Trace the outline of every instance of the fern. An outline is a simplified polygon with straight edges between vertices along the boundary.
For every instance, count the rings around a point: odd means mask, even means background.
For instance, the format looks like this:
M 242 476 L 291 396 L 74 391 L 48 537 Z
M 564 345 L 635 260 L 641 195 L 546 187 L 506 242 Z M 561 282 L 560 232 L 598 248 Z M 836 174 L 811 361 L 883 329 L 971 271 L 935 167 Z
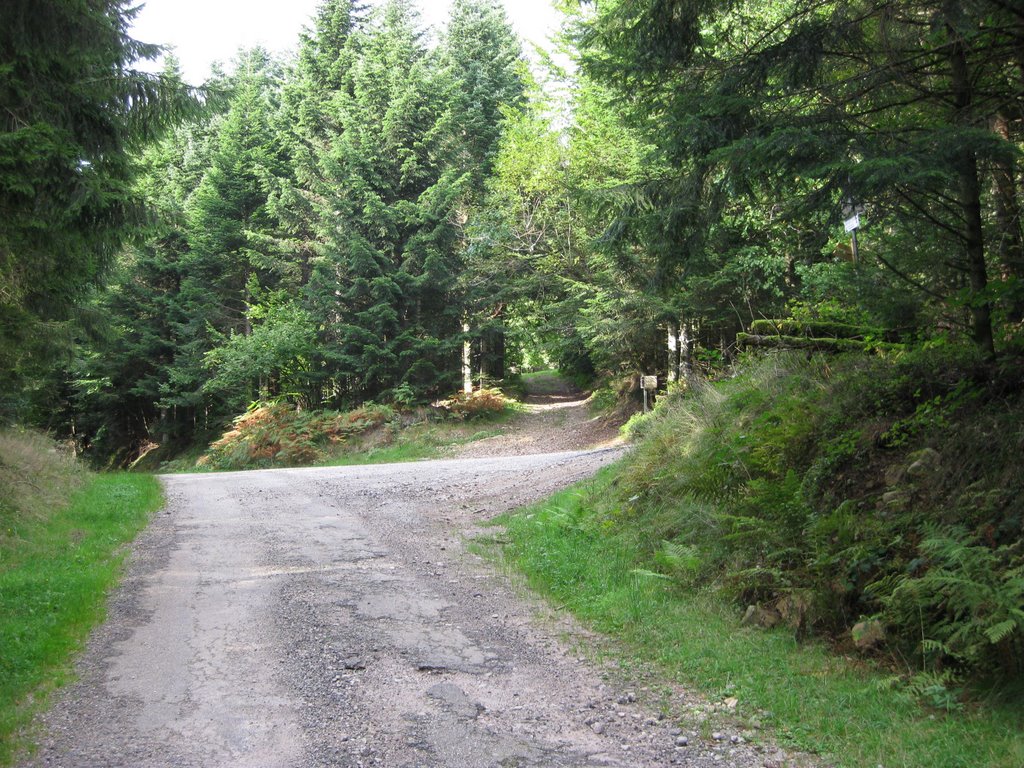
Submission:
M 664 541 L 660 550 L 655 553 L 654 558 L 655 563 L 664 571 L 676 577 L 685 583 L 692 583 L 700 574 L 704 565 L 704 561 L 699 550 L 696 546 L 686 545 L 668 541 Z
M 895 581 L 891 593 L 884 599 L 887 622 L 899 626 L 918 626 L 921 633 L 918 645 L 922 655 L 940 660 L 944 658 L 989 671 L 1015 672 L 1024 654 L 1024 565 L 1018 565 L 1014 547 L 991 548 L 980 543 L 960 528 L 931 529 L 919 546 L 930 566 L 917 576 L 905 575 Z

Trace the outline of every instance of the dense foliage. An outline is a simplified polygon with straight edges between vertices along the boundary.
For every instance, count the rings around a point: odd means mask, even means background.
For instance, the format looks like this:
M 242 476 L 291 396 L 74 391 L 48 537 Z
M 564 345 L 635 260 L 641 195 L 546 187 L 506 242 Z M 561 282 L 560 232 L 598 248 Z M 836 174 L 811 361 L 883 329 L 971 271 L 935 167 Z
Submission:
M 253 401 L 286 402 L 308 409 L 346 408 L 381 399 L 408 405 L 449 394 L 460 384 L 464 344 L 495 336 L 479 317 L 494 315 L 491 298 L 466 277 L 467 227 L 477 217 L 504 123 L 502 108 L 514 109 L 522 102 L 524 65 L 518 43 L 499 4 L 485 0 L 457 1 L 440 46 L 428 48 L 411 2 L 394 0 L 371 11 L 348 0 L 324 2 L 294 61 L 276 61 L 260 48 L 239 53 L 231 73 L 212 84 L 229 95 L 221 112 L 184 126 L 143 152 L 137 190 L 155 214 L 144 235 L 124 252 L 107 290 L 96 295 L 89 306 L 108 319 L 105 335 L 82 346 L 70 370 L 63 419 L 72 416 L 79 444 L 96 455 L 122 462 L 153 442 L 181 446 L 212 436 Z
M 552 277 L 542 290 L 556 293 L 568 313 L 548 337 L 579 340 L 590 361 L 605 369 L 664 371 L 732 356 L 735 333 L 758 318 L 780 318 L 803 308 L 823 319 L 876 327 L 909 341 L 941 334 L 974 341 L 988 356 L 1020 346 L 1022 251 L 1018 162 L 1022 108 L 1021 11 L 1003 0 L 965 0 L 954 2 L 867 0 L 724 2 L 713 0 L 604 0 L 596 3 L 566 3 L 580 71 L 571 83 L 572 125 L 547 137 L 524 116 L 521 133 L 509 132 L 511 160 L 532 149 L 531 183 L 513 166 L 495 182 L 509 232 L 504 248 L 533 262 L 543 253 Z M 857 241 L 844 231 L 843 221 L 860 212 Z
M 457 0 L 435 45 L 409 1 L 324 0 L 292 59 L 246 49 L 200 93 L 183 86 L 172 58 L 160 76 L 138 73 L 135 64 L 160 52 L 127 35 L 133 11 L 125 0 L 4 0 L 0 19 L 0 422 L 41 425 L 102 463 L 127 464 L 159 443 L 171 452 L 213 439 L 245 412 L 209 455 L 215 467 L 317 461 L 328 444 L 374 424 L 384 409 L 438 400 L 463 417 L 505 407 L 493 384 L 537 363 L 580 378 L 645 373 L 691 383 L 686 395 L 671 395 L 622 482 L 620 519 L 640 500 L 654 563 L 684 581 L 720 583 L 741 599 L 790 616 L 803 629 L 843 630 L 863 615 L 885 624 L 894 647 L 940 676 L 948 669 L 1021 676 L 1021 616 L 1020 377 L 1015 370 L 1024 347 L 1024 257 L 1019 160 L 1024 127 L 1024 10 L 1010 0 L 561 0 L 568 71 L 549 58 L 530 70 L 499 0 Z M 861 352 L 837 362 L 772 361 L 717 389 L 702 387 L 694 374 L 727 370 L 739 346 Z
M 889 359 L 856 355 L 810 358 L 796 352 L 749 357 L 731 378 L 679 391 L 662 400 L 654 413 L 630 423 L 639 444 L 606 481 L 581 498 L 566 524 L 573 536 L 629 542 L 631 567 L 641 569 L 673 591 L 716 591 L 734 603 L 737 619 L 749 607 L 749 623 L 788 627 L 800 640 L 817 634 L 833 638 L 845 652 L 882 656 L 930 704 L 951 710 L 961 706 L 962 683 L 983 678 L 1012 690 L 1024 677 L 1024 488 L 1015 464 L 1021 448 L 1020 420 L 1024 411 L 1024 372 L 1018 363 L 993 368 L 978 355 L 943 349 L 898 354 Z
M 660 373 L 669 379 L 729 362 L 741 345 L 827 347 L 783 330 L 795 324 L 868 329 L 830 347 L 883 349 L 938 338 L 974 344 L 990 357 L 1020 350 L 1024 261 L 1017 169 L 1021 119 L 1020 13 L 999 0 L 843 0 L 760 3 L 683 0 L 565 2 L 564 50 L 575 60 L 570 73 L 546 59 L 531 73 L 497 0 L 457 0 L 436 45 L 429 43 L 410 0 L 368 6 L 349 0 L 324 0 L 292 59 L 279 62 L 260 49 L 245 51 L 209 85 L 228 95 L 214 112 L 153 143 L 189 101 L 173 68 L 157 78 L 131 72 L 131 61 L 157 52 L 125 36 L 131 13 L 122 2 L 89 4 L 81 30 L 70 31 L 71 4 L 54 1 L 34 16 L 19 3 L 5 10 L 5 44 L 13 64 L 1 73 L 8 118 L 3 141 L 3 345 L 5 415 L 73 434 L 81 447 L 119 462 L 153 442 L 180 447 L 212 436 L 256 400 L 340 410 L 375 400 L 415 405 L 473 383 L 485 387 L 528 365 L 553 363 L 573 375 Z M 86 92 L 69 71 L 117 71 Z M 859 212 L 856 253 L 842 220 Z M 41 43 L 65 37 L 67 56 Z
M 70 349 L 73 328 L 67 324 L 91 289 L 98 285 L 134 226 L 142 222 L 141 206 L 132 186 L 138 169 L 131 156 L 177 121 L 198 111 L 198 96 L 170 74 L 152 75 L 133 70 L 136 60 L 156 57 L 160 49 L 133 41 L 125 32 L 134 13 L 126 0 L 94 0 L 80 4 L 58 0 L 10 0 L 0 10 L 0 341 L 0 419 L 8 420 L 12 413 L 36 417 L 23 392 Z M 44 413 L 50 406 L 36 403 Z

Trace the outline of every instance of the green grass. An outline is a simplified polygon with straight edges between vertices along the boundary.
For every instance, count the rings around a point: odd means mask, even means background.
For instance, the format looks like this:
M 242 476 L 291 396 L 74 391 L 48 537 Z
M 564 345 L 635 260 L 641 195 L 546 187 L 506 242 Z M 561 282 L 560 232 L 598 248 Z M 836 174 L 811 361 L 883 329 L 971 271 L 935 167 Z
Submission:
M 863 766 L 951 768 L 1017 768 L 1024 764 L 1024 711 L 1019 704 L 976 705 L 954 716 L 926 710 L 903 693 L 886 686 L 887 675 L 862 662 L 837 656 L 821 644 L 796 642 L 790 630 L 767 631 L 740 627 L 738 611 L 707 591 L 687 591 L 674 582 L 648 570 L 639 545 L 642 535 L 626 526 L 609 526 L 606 518 L 594 515 L 587 500 L 608 497 L 615 473 L 608 469 L 591 482 L 562 493 L 541 504 L 505 516 L 496 522 L 505 526 L 509 538 L 503 556 L 526 574 L 529 584 L 594 627 L 623 641 L 622 659 L 652 661 L 667 678 L 679 681 L 718 702 L 727 695 L 739 699 L 735 725 L 742 728 L 756 718 L 767 734 L 786 746 L 823 755 L 841 766 Z
M 121 473 L 90 477 L 72 496 L 70 503 L 45 515 L 36 515 L 17 524 L 16 535 L 0 540 L 0 765 L 10 765 L 18 751 L 28 746 L 28 727 L 34 715 L 42 709 L 50 692 L 70 679 L 72 655 L 81 648 L 91 628 L 104 618 L 106 594 L 121 574 L 125 543 L 131 541 L 144 526 L 151 512 L 162 504 L 161 488 L 153 476 Z
M 437 424 L 417 424 L 398 432 L 393 442 L 374 446 L 361 445 L 358 441 L 323 462 L 318 466 L 349 466 L 405 462 L 444 458 L 447 449 L 497 435 L 501 432 L 496 425 L 505 423 L 514 417 L 515 413 L 510 410 L 502 414 L 472 422 L 444 422 Z
M 442 449 L 441 445 L 423 441 L 408 441 L 405 442 L 362 450 L 356 450 L 338 454 L 323 462 L 318 466 L 355 466 L 377 464 L 410 462 L 436 458 Z

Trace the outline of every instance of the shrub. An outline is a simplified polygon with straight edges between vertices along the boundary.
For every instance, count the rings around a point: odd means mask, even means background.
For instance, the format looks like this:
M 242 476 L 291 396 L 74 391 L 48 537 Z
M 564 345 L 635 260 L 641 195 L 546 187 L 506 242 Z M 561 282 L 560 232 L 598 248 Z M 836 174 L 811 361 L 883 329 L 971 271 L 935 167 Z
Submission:
M 395 412 L 388 406 L 369 404 L 349 412 L 317 411 L 300 411 L 287 404 L 259 404 L 234 420 L 232 429 L 211 445 L 209 451 L 199 460 L 198 465 L 225 470 L 235 470 L 259 467 L 280 466 L 304 466 L 317 463 L 326 457 L 326 451 L 330 446 L 384 424 L 394 418 Z
M 447 399 L 435 402 L 434 406 L 457 418 L 464 419 L 470 419 L 501 414 L 511 407 L 512 401 L 505 396 L 499 389 L 481 389 L 470 393 L 460 392 Z
M 886 619 L 902 634 L 905 645 L 916 646 L 923 665 L 930 667 L 952 660 L 969 668 L 995 669 L 1006 675 L 1018 676 L 1024 673 L 1024 542 L 994 547 L 980 541 L 961 527 L 932 528 L 918 548 L 925 561 L 910 572 L 894 574 L 889 582 L 879 584 Z
M 789 617 L 797 631 L 817 631 L 848 642 L 850 628 L 867 615 L 884 623 L 891 653 L 916 660 L 924 671 L 951 669 L 958 675 L 1020 678 L 1024 673 L 1024 601 L 1020 533 L 1024 519 L 1024 484 L 1019 469 L 1024 402 L 1024 374 L 1019 363 L 994 369 L 971 351 L 942 346 L 891 357 L 811 357 L 794 353 L 747 357 L 734 378 L 673 393 L 661 399 L 654 413 L 630 425 L 640 442 L 619 470 L 612 497 L 591 500 L 606 526 L 630 526 L 648 552 L 648 565 L 686 584 L 700 583 L 719 588 L 743 607 L 758 602 Z

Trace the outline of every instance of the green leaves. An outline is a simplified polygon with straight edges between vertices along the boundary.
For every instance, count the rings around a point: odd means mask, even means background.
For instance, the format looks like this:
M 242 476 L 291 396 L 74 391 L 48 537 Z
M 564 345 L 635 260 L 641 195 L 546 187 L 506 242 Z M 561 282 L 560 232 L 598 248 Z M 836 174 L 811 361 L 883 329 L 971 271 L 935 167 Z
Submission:
M 895 583 L 890 593 L 883 598 L 889 616 L 901 622 L 916 615 L 920 628 L 920 652 L 938 665 L 946 657 L 971 667 L 992 670 L 1003 667 L 1006 672 L 1020 672 L 1020 661 L 1024 651 L 1024 565 L 1018 546 L 993 547 L 982 543 L 959 527 L 932 529 L 919 547 L 927 558 L 927 567 L 918 573 L 905 575 Z

